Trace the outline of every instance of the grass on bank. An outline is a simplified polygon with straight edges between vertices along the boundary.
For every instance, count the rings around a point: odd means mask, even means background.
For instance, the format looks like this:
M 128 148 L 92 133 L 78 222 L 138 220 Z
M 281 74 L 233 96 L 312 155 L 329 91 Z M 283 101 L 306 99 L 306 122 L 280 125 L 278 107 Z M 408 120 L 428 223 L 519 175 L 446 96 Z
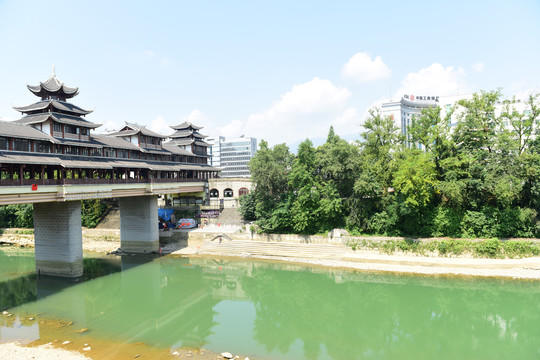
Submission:
M 456 256 L 470 254 L 475 257 L 486 258 L 520 258 L 540 255 L 540 243 L 532 241 L 522 240 L 506 240 L 490 239 L 478 241 L 459 239 L 427 240 L 411 239 L 387 239 L 381 240 L 359 239 L 349 239 L 346 244 L 354 250 L 361 249 L 377 250 L 387 254 L 392 254 L 397 251 L 422 255 L 437 253 L 440 256 Z

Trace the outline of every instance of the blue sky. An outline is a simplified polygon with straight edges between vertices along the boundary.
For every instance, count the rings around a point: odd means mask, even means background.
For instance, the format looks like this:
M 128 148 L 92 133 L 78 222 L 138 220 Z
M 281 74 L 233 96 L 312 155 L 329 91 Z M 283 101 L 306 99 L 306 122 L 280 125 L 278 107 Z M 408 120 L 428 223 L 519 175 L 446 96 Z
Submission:
M 12 107 L 29 104 L 37 100 L 25 87 L 48 79 L 54 63 L 57 77 L 69 86 L 78 86 L 81 94 L 72 100 L 76 105 L 96 110 L 86 119 L 103 125 L 98 131 L 118 129 L 125 121 L 138 123 L 166 134 L 173 131 L 166 127 L 187 120 L 203 126 L 206 135 L 251 136 L 271 142 L 294 144 L 306 138 L 324 138 L 331 124 L 339 135 L 350 139 L 357 138 L 368 108 L 388 97 L 400 97 L 404 92 L 429 95 L 448 95 L 501 88 L 507 96 L 540 91 L 540 0 L 495 1 L 209 1 L 94 1 L 0 1 L 0 71 L 3 77 L 0 92 L 0 119 L 9 120 L 21 117 Z

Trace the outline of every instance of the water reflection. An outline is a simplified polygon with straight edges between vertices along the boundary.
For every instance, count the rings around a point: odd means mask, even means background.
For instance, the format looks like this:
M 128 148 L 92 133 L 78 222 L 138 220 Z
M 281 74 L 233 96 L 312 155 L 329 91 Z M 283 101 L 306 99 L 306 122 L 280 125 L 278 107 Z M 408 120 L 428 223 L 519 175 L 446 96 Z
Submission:
M 142 342 L 163 348 L 184 346 L 209 348 L 217 351 L 225 349 L 237 353 L 283 359 L 437 358 L 444 354 L 446 358 L 536 358 L 540 353 L 540 329 L 537 325 L 540 317 L 540 284 L 535 282 L 384 275 L 250 261 L 229 261 L 167 257 L 159 259 L 123 257 L 117 266 L 123 270 L 82 283 L 66 286 L 50 281 L 37 280 L 37 300 L 12 310 L 75 321 L 77 328 L 89 328 L 93 336 L 127 342 Z M 12 285 L 14 292 L 21 289 Z

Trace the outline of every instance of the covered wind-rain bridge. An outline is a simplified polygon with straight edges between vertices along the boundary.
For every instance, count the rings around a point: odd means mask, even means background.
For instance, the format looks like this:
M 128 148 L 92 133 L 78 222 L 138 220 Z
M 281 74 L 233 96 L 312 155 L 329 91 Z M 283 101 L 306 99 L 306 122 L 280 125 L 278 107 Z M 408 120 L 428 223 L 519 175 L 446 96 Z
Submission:
M 119 198 L 122 249 L 128 252 L 142 253 L 158 251 L 159 244 L 157 206 L 157 196 L 161 194 L 195 193 L 207 190 L 207 180 L 219 176 L 219 169 L 209 166 L 207 148 L 211 145 L 202 140 L 206 137 L 197 131 L 202 128 L 187 122 L 171 127 L 175 132 L 168 137 L 154 132 L 140 125 L 126 122 L 125 126 L 118 131 L 104 135 L 91 134 L 91 130 L 101 126 L 84 119 L 93 111 L 83 109 L 66 101 L 78 94 L 79 89 L 66 86 L 56 76 L 53 68 L 53 74 L 48 80 L 27 88 L 42 100 L 27 106 L 14 107 L 24 115 L 20 120 L 0 123 L 0 205 L 32 203 L 34 207 L 36 270 L 39 274 L 70 277 L 82 276 L 83 270 L 81 207 L 80 199 Z

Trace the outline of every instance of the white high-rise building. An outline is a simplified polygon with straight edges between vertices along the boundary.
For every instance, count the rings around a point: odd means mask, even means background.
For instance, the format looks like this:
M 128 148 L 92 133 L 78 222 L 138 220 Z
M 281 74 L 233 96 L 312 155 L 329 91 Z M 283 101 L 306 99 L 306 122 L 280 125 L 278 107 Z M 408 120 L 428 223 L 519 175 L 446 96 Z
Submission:
M 381 109 L 381 115 L 385 116 L 389 116 L 393 119 L 395 124 L 408 141 L 407 128 L 411 125 L 413 116 L 420 116 L 422 109 L 439 106 L 441 110 L 440 116 L 443 120 L 454 107 L 459 100 L 472 98 L 473 94 L 463 94 L 447 96 L 419 95 L 404 95 L 399 99 L 390 99 L 382 104 Z M 530 107 L 527 103 L 528 99 L 515 99 L 511 100 L 500 100 L 495 106 L 495 116 L 500 116 L 508 107 L 511 111 L 514 109 L 521 113 L 525 113 L 530 112 Z M 450 127 L 456 126 L 459 118 L 460 111 L 454 111 L 450 119 Z
M 222 168 L 221 177 L 223 178 L 230 177 L 250 177 L 249 169 L 247 165 L 251 159 L 255 154 L 257 150 L 257 139 L 255 138 L 242 137 L 236 138 L 226 138 L 222 136 L 220 136 L 213 138 L 207 138 L 206 141 L 212 144 L 211 151 L 211 166 Z

